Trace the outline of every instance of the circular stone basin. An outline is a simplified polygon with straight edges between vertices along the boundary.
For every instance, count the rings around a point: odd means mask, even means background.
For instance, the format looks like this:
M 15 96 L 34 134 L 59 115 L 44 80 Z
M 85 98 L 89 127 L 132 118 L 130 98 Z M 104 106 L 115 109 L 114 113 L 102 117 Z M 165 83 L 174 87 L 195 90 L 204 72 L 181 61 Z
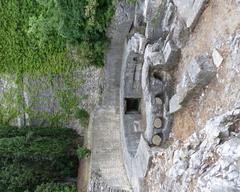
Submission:
M 157 134 L 153 136 L 152 139 L 152 144 L 156 146 L 160 146 L 162 140 L 160 136 Z
M 162 126 L 162 121 L 158 116 L 156 119 L 155 117 L 154 123 L 153 123 L 155 128 L 160 129 Z

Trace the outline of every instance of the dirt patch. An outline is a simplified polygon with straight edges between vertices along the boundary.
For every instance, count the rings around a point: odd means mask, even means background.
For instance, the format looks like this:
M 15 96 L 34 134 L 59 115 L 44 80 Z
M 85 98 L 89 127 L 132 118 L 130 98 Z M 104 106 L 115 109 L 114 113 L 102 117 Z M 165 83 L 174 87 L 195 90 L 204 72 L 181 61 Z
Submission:
M 231 37 L 235 36 L 240 29 L 240 10 L 235 1 L 220 0 L 216 1 L 210 1 L 210 2 L 202 15 L 197 26 L 191 35 L 187 45 L 182 50 L 182 57 L 178 69 L 175 74 L 177 82 L 179 82 L 186 67 L 194 57 L 207 52 L 211 55 L 214 48 L 216 48 L 225 59 L 219 68 L 216 78 L 195 97 L 189 102 L 188 106 L 182 109 L 182 110 L 175 114 L 173 125 L 173 134 L 177 139 L 184 140 L 197 130 L 201 129 L 208 119 L 213 117 L 233 108 L 240 99 L 240 74 L 233 69 L 234 62 L 231 57 Z
M 78 192 L 86 192 L 88 187 L 89 175 L 89 165 L 90 157 L 87 157 L 79 161 L 78 175 L 77 182 L 77 188 Z

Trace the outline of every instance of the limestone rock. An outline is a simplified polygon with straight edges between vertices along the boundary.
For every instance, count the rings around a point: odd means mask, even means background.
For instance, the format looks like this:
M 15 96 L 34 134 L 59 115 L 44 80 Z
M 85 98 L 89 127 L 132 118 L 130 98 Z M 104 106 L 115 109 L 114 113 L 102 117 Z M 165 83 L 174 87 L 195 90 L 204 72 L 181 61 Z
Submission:
M 189 38 L 189 32 L 190 34 L 189 30 L 186 25 L 184 21 L 181 17 L 177 16 L 176 16 L 171 27 L 172 35 L 172 39 L 176 46 L 180 48 L 184 47 Z
M 194 58 L 192 62 L 188 65 L 187 71 L 191 80 L 194 85 L 199 86 L 197 85 L 203 86 L 207 85 L 216 74 L 216 67 L 213 63 L 211 59 L 206 55 L 201 55 L 199 56 Z
M 170 110 L 169 111 L 170 114 L 174 113 L 180 110 L 182 107 L 180 104 L 180 97 L 176 94 L 170 99 L 169 106 Z
M 150 85 L 152 94 L 156 96 L 162 93 L 163 93 L 164 89 L 164 85 L 162 81 L 158 79 L 154 78 L 151 78 L 150 83 L 151 83 Z
M 232 65 L 231 67 L 233 68 L 235 72 L 239 73 L 240 71 L 240 33 L 238 33 L 233 37 L 232 38 L 230 44 L 231 55 Z
M 163 4 L 163 1 L 161 0 L 145 0 L 143 15 L 146 23 L 152 19 L 157 13 L 158 15 L 159 9 Z
M 162 105 L 163 103 L 161 99 L 162 98 L 156 97 L 155 100 L 157 105 Z
M 159 151 L 158 155 L 152 160 L 153 164 L 147 176 L 148 186 L 153 191 L 188 191 L 191 187 L 195 191 L 203 192 L 208 191 L 240 191 L 240 167 L 237 162 L 239 161 L 240 155 L 240 140 L 239 136 L 228 136 L 226 141 L 219 142 L 219 136 L 225 134 L 226 130 L 230 130 L 231 124 L 235 120 L 240 118 L 240 109 L 237 108 L 233 110 L 209 120 L 206 124 L 204 128 L 197 133 L 195 133 L 189 137 L 186 141 L 182 142 L 177 141 L 172 144 L 171 147 Z M 196 183 L 192 187 L 192 180 Z M 165 177 L 156 177 L 160 175 Z
M 152 42 L 157 41 L 160 37 L 162 33 L 162 22 L 165 11 L 165 1 L 161 0 L 146 0 L 144 15 L 146 26 L 145 36 Z
M 151 63 L 152 61 L 153 66 L 157 66 L 158 68 L 158 66 L 163 67 L 165 66 L 163 54 L 160 50 L 159 52 L 155 52 L 151 53 L 150 58 Z
M 143 25 L 144 23 L 144 18 L 145 4 L 145 0 L 138 0 L 135 5 L 135 9 L 134 22 L 134 27 L 138 27 Z
M 169 4 L 167 6 L 164 17 L 162 23 L 163 32 L 164 31 L 170 31 L 171 24 L 173 19 L 175 10 L 175 5 L 174 7 L 173 3 L 169 2 Z
M 175 67 L 178 63 L 180 58 L 181 53 L 180 49 L 176 47 L 172 41 L 168 41 L 164 48 L 163 52 L 165 63 L 165 68 L 167 69 L 171 69 Z
M 177 7 L 177 9 L 182 18 L 185 20 L 186 26 L 192 30 L 193 30 L 196 25 L 197 22 L 205 6 L 208 1 L 209 0 L 196 0 L 198 1 L 192 0 L 173 0 L 174 3 Z
M 217 68 L 222 64 L 223 60 L 223 58 L 220 54 L 216 49 L 214 49 L 212 55 L 213 61 Z
M 151 23 L 147 23 L 145 33 L 145 35 L 147 39 L 151 39 L 153 37 L 154 31 L 154 27 Z
M 136 53 L 138 53 L 143 54 L 145 49 L 145 47 L 147 43 L 147 39 L 145 38 L 146 37 L 138 33 L 135 33 L 131 39 L 130 40 L 129 44 L 131 45 L 131 49 Z
M 192 62 L 188 65 L 186 70 L 183 75 L 182 79 L 178 85 L 177 86 L 176 93 L 171 99 L 169 105 L 170 110 L 169 113 L 174 113 L 178 111 L 190 100 L 193 95 L 194 94 L 198 92 L 199 88 L 200 88 L 208 84 L 215 75 L 216 73 L 216 67 L 213 63 L 211 59 L 206 55 L 201 55 L 199 56 L 194 58 Z

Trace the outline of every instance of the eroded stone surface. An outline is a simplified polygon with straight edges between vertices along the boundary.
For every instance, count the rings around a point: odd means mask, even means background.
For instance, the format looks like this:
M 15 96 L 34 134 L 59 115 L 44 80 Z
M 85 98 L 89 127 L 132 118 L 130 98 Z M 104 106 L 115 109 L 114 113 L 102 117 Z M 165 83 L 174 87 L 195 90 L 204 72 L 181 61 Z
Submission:
M 178 63 L 180 58 L 181 52 L 179 48 L 177 47 L 176 46 L 173 42 L 174 41 L 168 41 L 163 50 L 164 58 L 166 67 L 164 68 L 169 69 L 175 68 Z
M 213 63 L 211 58 L 207 55 L 205 54 L 194 58 L 191 62 L 187 67 L 186 71 L 183 74 L 182 80 L 181 81 L 176 87 L 176 94 L 171 98 L 170 103 L 170 113 L 174 113 L 181 109 L 193 96 L 199 93 L 200 89 L 210 83 L 211 80 L 215 77 L 216 73 L 216 67 Z
M 154 157 L 152 167 L 148 173 L 146 180 L 148 187 L 148 191 L 162 192 L 167 191 L 187 191 L 190 189 L 193 191 L 203 192 L 208 191 L 240 191 L 240 168 L 239 164 L 240 152 L 240 137 L 239 133 L 231 132 L 231 126 L 236 120 L 240 118 L 240 110 L 238 108 L 208 121 L 204 129 L 192 135 L 183 143 L 175 141 L 173 145 L 165 150 L 163 149 Z
M 222 65 L 223 59 L 223 58 L 220 54 L 216 49 L 214 49 L 212 55 L 213 61 L 217 68 L 220 67 L 221 63 Z
M 199 1 L 191 0 L 173 0 L 174 3 L 177 7 L 177 9 L 182 18 L 184 19 L 187 26 L 189 28 L 192 30 L 193 30 L 205 6 L 208 0 L 197 0 Z
M 133 37 L 130 40 L 131 48 L 134 52 L 142 54 L 144 53 L 145 47 L 147 43 L 147 40 L 145 36 L 138 33 L 134 33 Z
M 200 85 L 201 86 L 207 85 L 210 81 L 216 74 L 216 68 L 213 63 L 211 59 L 208 55 L 201 55 L 199 56 L 194 58 L 187 68 L 187 71 L 189 75 L 191 82 L 196 86 Z
M 176 93 L 170 100 L 169 106 L 170 104 L 170 110 L 169 111 L 170 113 L 174 113 L 180 110 L 182 107 L 180 103 L 181 103 L 180 98 Z

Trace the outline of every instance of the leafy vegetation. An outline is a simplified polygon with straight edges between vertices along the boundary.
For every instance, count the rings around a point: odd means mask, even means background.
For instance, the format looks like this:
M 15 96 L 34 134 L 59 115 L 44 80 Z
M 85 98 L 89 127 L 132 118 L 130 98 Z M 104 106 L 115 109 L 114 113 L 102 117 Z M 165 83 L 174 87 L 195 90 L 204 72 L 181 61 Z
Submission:
M 27 165 L 22 162 L 21 164 L 16 162 L 14 163 L 5 163 L 1 166 L 0 171 L 0 189 L 1 191 L 12 192 L 17 192 L 30 191 L 34 191 L 35 187 L 40 183 L 49 181 L 49 173 L 46 171 L 48 170 L 42 171 L 39 166 L 37 170 L 35 167 Z
M 68 184 L 62 185 L 64 184 L 49 183 L 45 183 L 47 184 L 43 184 L 37 187 L 38 188 L 34 191 L 37 192 L 77 192 L 76 186 L 74 185 Z
M 78 158 L 76 152 L 77 148 L 82 145 L 79 142 L 79 138 L 74 131 L 70 129 L 56 128 L 23 128 L 21 129 L 13 127 L 4 126 L 0 126 L 0 191 L 11 192 L 34 191 L 38 185 L 45 183 L 52 182 L 53 191 L 64 189 L 66 192 L 70 192 L 74 191 L 74 184 L 66 185 L 60 183 L 64 182 L 68 178 L 74 178 L 77 176 Z M 44 186 L 42 186 L 37 189 L 39 191 L 43 190 Z M 49 189 L 46 185 L 45 189 Z
M 136 3 L 138 1 L 136 0 L 127 0 L 127 3 L 132 4 Z
M 59 121 L 64 121 L 69 117 L 73 116 L 79 119 L 84 125 L 88 121 L 89 115 L 85 110 L 79 109 L 80 98 L 76 96 L 76 82 L 70 77 L 73 72 L 89 65 L 102 66 L 105 49 L 108 43 L 105 33 L 112 16 L 113 12 L 112 0 L 27 0 L 21 1 L 17 0 L 7 1 L 0 1 L 0 75 L 4 74 L 13 82 L 9 89 L 2 94 L 0 109 L 0 124 L 9 124 L 11 120 L 22 114 L 27 113 L 33 118 L 41 115 L 49 117 L 49 113 L 44 111 L 35 114 L 30 105 L 26 107 L 23 103 L 23 85 L 31 98 L 37 98 L 38 92 L 32 88 L 41 89 L 37 86 L 24 84 L 24 79 L 29 76 L 34 78 L 41 77 L 55 77 L 61 75 L 70 80 L 66 82 L 66 89 L 62 90 L 57 90 L 56 99 L 60 107 L 60 111 L 53 114 L 50 118 L 52 121 L 51 125 L 58 125 Z M 22 129 L 6 126 L 0 126 L 0 191 L 11 192 L 18 192 L 27 191 L 31 192 L 52 191 L 75 192 L 77 187 L 73 184 L 63 184 L 67 178 L 75 178 L 78 164 L 78 158 L 82 158 L 89 154 L 89 150 L 82 148 L 78 141 L 78 137 L 72 130 L 56 128 L 33 128 L 29 127 Z
M 113 12 L 112 0 L 28 0 L 24 1 L 15 0 L 11 1 L 0 1 L 0 50 L 0 74 L 9 75 L 7 82 L 14 81 L 12 86 L 3 94 L 0 105 L 0 123 L 4 124 L 8 124 L 25 112 L 33 119 L 36 117 L 47 117 L 51 125 L 57 126 L 68 119 L 77 116 L 85 126 L 89 118 L 86 113 L 82 113 L 83 110 L 78 108 L 82 98 L 79 98 L 73 90 L 77 89 L 71 86 L 73 81 L 75 84 L 76 78 L 70 77 L 76 70 L 80 70 L 84 67 L 89 65 L 102 66 L 105 49 L 108 43 L 105 33 L 112 16 Z M 66 89 L 58 90 L 55 96 L 60 106 L 61 110 L 50 114 L 44 111 L 36 112 L 31 107 L 24 104 L 22 96 L 23 86 L 26 86 L 24 79 L 43 77 L 52 77 L 63 76 L 70 81 L 69 85 Z M 30 85 L 27 89 L 33 104 L 35 99 L 39 99 L 38 94 L 39 85 L 35 86 Z M 50 79 L 47 85 L 53 83 Z
M 107 40 L 105 34 L 109 22 L 112 16 L 112 0 L 47 0 L 30 0 L 22 1 L 15 0 L 11 1 L 0 1 L 0 47 L 1 51 L 0 56 L 0 72 L 16 73 L 33 73 L 37 72 L 46 73 L 54 73 L 65 72 L 80 66 L 90 64 L 100 66 L 103 64 L 103 55 Z M 77 46 L 79 56 L 82 62 L 77 64 L 68 59 L 68 52 L 66 44 L 67 42 Z
M 78 146 L 77 150 L 76 150 L 78 158 L 80 159 L 78 160 L 82 159 L 90 154 L 90 150 L 84 147 Z
M 89 118 L 89 114 L 86 110 L 82 109 L 77 109 L 75 112 L 75 117 L 80 121 L 82 125 L 86 126 L 88 124 Z

